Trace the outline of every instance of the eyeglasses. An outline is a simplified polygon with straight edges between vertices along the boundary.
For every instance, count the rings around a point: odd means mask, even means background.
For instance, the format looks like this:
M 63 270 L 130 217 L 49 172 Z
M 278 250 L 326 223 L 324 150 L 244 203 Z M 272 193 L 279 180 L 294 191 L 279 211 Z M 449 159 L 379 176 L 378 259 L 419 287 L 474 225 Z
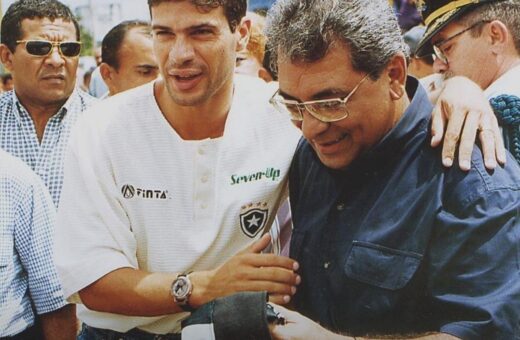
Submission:
M 75 57 L 79 55 L 81 50 L 81 42 L 71 41 L 57 42 L 53 42 L 45 40 L 19 40 L 15 42 L 18 44 L 25 44 L 25 47 L 28 53 L 35 56 L 47 56 L 51 54 L 54 47 L 58 47 L 59 52 L 61 56 L 66 57 Z
M 443 62 L 443 63 L 448 64 L 448 59 L 445 53 L 442 49 L 441 46 L 470 30 L 484 23 L 488 23 L 492 21 L 489 20 L 481 20 L 468 27 L 457 33 L 435 44 L 433 44 L 433 49 L 435 56 Z
M 353 89 L 346 97 L 302 102 L 299 102 L 295 100 L 288 100 L 282 97 L 278 91 L 273 95 L 269 101 L 275 108 L 278 111 L 283 114 L 288 114 L 293 121 L 303 121 L 303 114 L 305 110 L 311 114 L 315 118 L 325 123 L 334 122 L 347 118 L 349 115 L 347 108 L 347 103 L 360 86 L 369 76 L 368 74 L 361 79 Z

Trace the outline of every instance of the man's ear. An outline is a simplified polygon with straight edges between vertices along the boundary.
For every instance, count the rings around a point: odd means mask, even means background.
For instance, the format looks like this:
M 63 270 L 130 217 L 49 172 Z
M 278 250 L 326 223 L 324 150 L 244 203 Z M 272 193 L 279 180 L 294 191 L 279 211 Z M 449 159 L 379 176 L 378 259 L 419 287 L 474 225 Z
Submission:
M 262 67 L 258 70 L 258 77 L 262 79 L 266 82 L 269 82 L 273 81 L 273 78 L 271 74 L 266 68 Z
M 489 27 L 486 32 L 489 36 L 491 43 L 491 47 L 494 51 L 497 47 L 502 50 L 508 39 L 513 39 L 512 35 L 509 32 L 505 24 L 498 20 L 494 20 L 489 23 Z
M 4 44 L 0 44 L 0 60 L 4 66 L 8 71 L 12 71 L 12 61 L 13 53 L 8 47 L 8 46 Z
M 236 33 L 240 36 L 237 42 L 236 50 L 237 52 L 246 49 L 250 36 L 251 32 L 250 27 L 251 29 L 251 21 L 248 17 L 244 17 L 239 24 L 236 29 Z
M 103 79 L 103 80 L 109 89 L 109 93 L 113 93 L 114 89 L 113 88 L 113 84 L 114 74 L 116 71 L 114 68 L 106 63 L 102 62 L 99 67 L 100 69 L 100 73 Z
M 394 100 L 400 99 L 405 93 L 405 86 L 407 75 L 407 67 L 406 58 L 403 53 L 399 53 L 392 57 L 385 70 L 386 74 L 388 78 L 391 98 Z

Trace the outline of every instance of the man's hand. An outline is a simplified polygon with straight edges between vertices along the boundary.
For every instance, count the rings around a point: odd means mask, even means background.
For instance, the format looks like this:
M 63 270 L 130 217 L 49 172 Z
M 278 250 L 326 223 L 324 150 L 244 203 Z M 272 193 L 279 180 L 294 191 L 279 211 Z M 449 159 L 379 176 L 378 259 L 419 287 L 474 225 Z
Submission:
M 43 334 L 45 340 L 72 340 L 76 339 L 77 331 L 77 322 L 75 312 L 76 310 L 75 305 L 69 304 L 55 311 L 40 315 L 40 321 Z
M 280 306 L 272 304 L 276 311 L 281 313 L 285 317 L 286 323 L 283 325 L 270 324 L 269 326 L 272 338 L 275 340 L 290 340 L 323 339 L 335 340 L 336 339 L 354 339 L 347 337 L 337 335 L 325 329 L 318 324 L 298 313 L 289 310 Z
M 270 301 L 282 304 L 288 303 L 296 291 L 296 287 L 300 282 L 300 278 L 295 272 L 298 268 L 298 263 L 287 257 L 278 256 L 273 254 L 261 254 L 260 252 L 270 244 L 270 237 L 267 233 L 259 240 L 234 256 L 225 263 L 213 271 L 197 272 L 190 274 L 190 278 L 193 283 L 193 292 L 190 298 L 190 305 L 197 307 L 213 299 L 226 296 L 243 291 L 268 291 Z
M 461 169 L 466 171 L 470 169 L 471 156 L 477 132 L 482 145 L 485 165 L 489 169 L 494 169 L 498 162 L 505 165 L 506 159 L 504 145 L 495 115 L 479 86 L 465 77 L 454 77 L 446 80 L 436 102 L 432 115 L 432 137 L 431 144 L 434 148 L 441 143 L 444 135 L 442 154 L 442 163 L 449 168 L 453 163 L 456 148 L 459 141 L 459 165 Z

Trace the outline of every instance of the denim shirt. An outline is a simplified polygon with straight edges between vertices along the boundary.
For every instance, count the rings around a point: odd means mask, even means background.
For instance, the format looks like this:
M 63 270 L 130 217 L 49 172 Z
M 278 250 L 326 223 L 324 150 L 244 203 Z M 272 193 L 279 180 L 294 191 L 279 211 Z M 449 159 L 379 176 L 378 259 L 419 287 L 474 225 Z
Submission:
M 520 167 L 508 154 L 507 166 L 490 171 L 485 170 L 480 150 L 476 147 L 472 156 L 471 171 L 463 172 L 456 166 L 445 170 L 441 163 L 440 148 L 434 149 L 429 146 L 431 105 L 424 90 L 414 78 L 409 78 L 407 90 L 411 103 L 397 124 L 377 145 L 357 159 L 344 171 L 327 169 L 319 160 L 308 143 L 302 139 L 296 153 L 290 176 L 290 193 L 294 227 L 290 255 L 300 263 L 302 282 L 294 299 L 297 310 L 335 331 L 358 335 L 408 334 L 439 330 L 465 339 L 511 339 L 520 337 L 520 279 L 519 272 L 520 250 Z

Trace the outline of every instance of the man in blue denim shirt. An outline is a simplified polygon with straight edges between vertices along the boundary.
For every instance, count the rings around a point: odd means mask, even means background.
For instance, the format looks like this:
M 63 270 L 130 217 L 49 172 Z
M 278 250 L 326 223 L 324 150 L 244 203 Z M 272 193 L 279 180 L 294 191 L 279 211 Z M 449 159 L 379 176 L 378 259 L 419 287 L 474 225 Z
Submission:
M 296 153 L 290 177 L 290 191 L 294 228 L 291 245 L 291 257 L 300 263 L 302 282 L 294 299 L 296 309 L 305 316 L 280 308 L 286 314 L 287 324 L 272 327 L 273 338 L 298 339 L 349 338 L 331 333 L 338 332 L 358 337 L 384 336 L 434 338 L 491 339 L 511 339 L 520 337 L 520 251 L 520 167 L 509 158 L 506 166 L 486 171 L 479 149 L 473 153 L 470 171 L 464 172 L 458 168 L 444 169 L 440 160 L 440 151 L 429 146 L 431 106 L 424 90 L 413 77 L 407 79 L 406 58 L 397 24 L 385 0 L 332 1 L 328 0 L 279 1 L 269 14 L 268 39 L 277 60 L 280 88 L 271 101 L 280 111 L 289 115 L 304 135 Z

